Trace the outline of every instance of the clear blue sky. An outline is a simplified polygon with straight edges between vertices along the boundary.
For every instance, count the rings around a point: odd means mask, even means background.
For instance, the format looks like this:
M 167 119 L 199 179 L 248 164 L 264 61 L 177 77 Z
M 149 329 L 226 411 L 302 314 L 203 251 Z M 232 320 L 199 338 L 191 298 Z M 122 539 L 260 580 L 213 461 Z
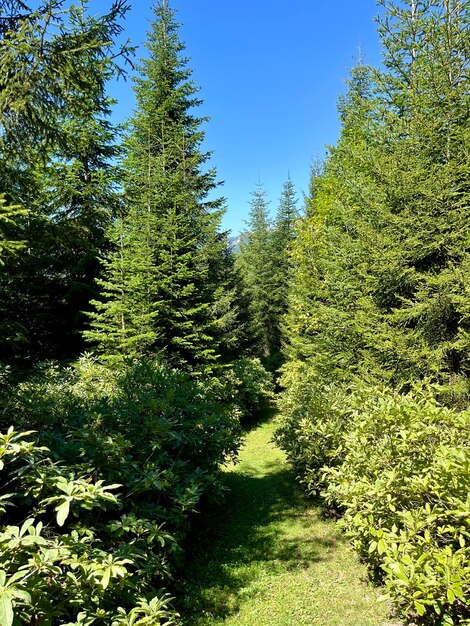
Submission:
M 338 135 L 336 104 L 339 94 L 344 92 L 346 79 L 361 46 L 367 63 L 380 64 L 379 44 L 374 18 L 379 11 L 374 0 L 182 0 L 171 0 L 181 26 L 181 38 L 186 44 L 194 79 L 201 88 L 201 96 L 204 101 L 201 113 L 212 118 L 206 126 L 205 148 L 213 151 L 212 164 L 216 166 L 220 180 L 225 181 L 220 193 L 227 198 L 227 214 L 222 225 L 236 234 L 244 228 L 250 194 L 258 180 L 262 182 L 270 200 L 271 212 L 275 212 L 282 185 L 289 173 L 301 201 L 303 192 L 307 192 L 310 167 L 313 158 L 325 156 L 325 145 L 334 143 Z M 125 23 L 126 34 L 136 46 L 144 41 L 151 13 L 151 2 L 135 0 Z M 131 113 L 134 103 L 131 81 L 121 82 L 111 90 L 118 101 L 116 116 L 121 121 Z M 110 4 L 105 0 L 93 0 L 90 7 L 99 11 Z

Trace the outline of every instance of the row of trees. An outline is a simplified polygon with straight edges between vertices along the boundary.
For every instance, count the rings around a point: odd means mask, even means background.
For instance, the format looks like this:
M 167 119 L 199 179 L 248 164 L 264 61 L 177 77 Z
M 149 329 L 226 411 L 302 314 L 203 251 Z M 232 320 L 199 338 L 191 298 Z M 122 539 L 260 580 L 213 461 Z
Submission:
M 5 624 L 73 621 L 84 624 L 172 623 L 176 618 L 164 596 L 191 516 L 202 496 L 218 490 L 218 467 L 239 445 L 239 419 L 269 391 L 269 381 L 259 361 L 243 357 L 258 356 L 274 371 L 282 364 L 282 422 L 277 436 L 310 491 L 324 490 L 329 502 L 345 513 L 343 524 L 376 573 L 384 576 L 405 620 L 427 624 L 466 624 L 470 591 L 468 532 L 468 412 L 461 411 L 470 398 L 469 173 L 469 4 L 463 0 L 380 0 L 384 62 L 380 71 L 360 63 L 352 70 L 347 94 L 340 100 L 341 135 L 322 168 L 313 172 L 305 216 L 300 216 L 292 181 L 284 184 L 275 222 L 270 221 L 266 196 L 261 185 L 253 192 L 249 224 L 234 257 L 220 228 L 225 201 L 217 196 L 217 178 L 202 147 L 204 118 L 197 117 L 198 96 L 168 0 L 159 0 L 135 83 L 136 107 L 125 134 L 112 126 L 106 83 L 132 60 L 132 47 L 115 45 L 128 4 L 117 0 L 105 16 L 91 17 L 86 0 L 71 7 L 64 0 L 40 1 L 32 8 L 21 0 L 10 0 L 0 5 L 0 316 L 0 354 L 5 363 L 26 366 L 51 358 L 73 360 L 88 345 L 98 354 L 99 363 L 88 357 L 71 367 L 42 366 L 29 377 L 1 368 L 0 416 L 12 415 L 23 429 L 40 429 L 39 446 L 14 430 L 3 436 L 2 501 L 5 505 L 0 568 L 12 586 L 0 604 Z M 15 510 L 8 503 L 10 481 L 16 483 Z M 15 554 L 7 549 L 13 535 L 22 538 Z M 70 602 L 58 604 L 66 589 Z
M 274 222 L 270 218 L 268 199 L 260 182 L 252 194 L 247 230 L 241 237 L 236 262 L 236 266 L 242 278 L 251 324 L 251 335 L 254 349 L 270 370 L 277 370 L 282 360 L 281 349 L 281 330 L 283 317 L 287 311 L 287 296 L 291 275 L 290 253 L 296 234 L 296 224 L 299 217 L 298 201 L 292 181 L 288 178 L 283 186 Z
M 71 360 L 89 346 L 105 360 L 151 356 L 181 368 L 200 370 L 253 352 L 250 347 L 248 312 L 225 235 L 219 228 L 225 200 L 214 196 L 218 186 L 215 170 L 208 167 L 209 154 L 202 151 L 204 119 L 195 114 L 200 104 L 171 7 L 166 0 L 157 4 L 147 43 L 149 57 L 141 63 L 135 83 L 136 109 L 125 134 L 109 122 L 113 104 L 106 92 L 108 79 L 125 74 L 126 64 L 133 66 L 132 46 L 115 44 L 122 32 L 121 21 L 130 6 L 125 0 L 116 0 L 105 16 L 91 16 L 88 0 L 70 6 L 63 0 L 30 4 L 15 0 L 0 5 L 0 174 L 0 246 L 2 269 L 0 277 L 0 357 L 4 363 L 27 367 L 50 358 Z
M 470 396 L 470 302 L 469 93 L 470 67 L 469 4 L 460 0 L 380 0 L 379 30 L 383 48 L 383 66 L 378 70 L 361 62 L 352 70 L 346 95 L 340 99 L 339 111 L 342 127 L 338 143 L 329 153 L 322 172 L 313 175 L 305 219 L 300 221 L 291 255 L 292 279 L 284 325 L 285 365 L 283 369 L 282 423 L 277 436 L 310 491 L 323 492 L 329 503 L 344 514 L 342 524 L 376 575 L 385 580 L 404 622 L 426 624 L 466 624 L 469 618 L 470 579 L 468 538 L 469 492 L 468 403 Z
M 148 57 L 140 63 L 135 81 L 136 107 L 124 134 L 109 121 L 113 103 L 106 93 L 107 81 L 133 59 L 130 45 L 117 46 L 112 43 L 122 31 L 119 22 L 129 8 L 126 2 L 116 2 L 107 16 L 90 18 L 86 1 L 70 9 L 58 0 L 31 11 L 18 2 L 3 8 L 0 67 L 4 73 L 2 99 L 4 113 L 0 147 L 2 175 L 2 242 L 4 270 L 0 278 L 2 328 L 0 350 L 3 360 L 25 366 L 48 358 L 73 359 L 88 346 L 106 359 L 159 354 L 173 364 L 189 368 L 230 361 L 236 354 L 251 353 L 277 364 L 280 357 L 280 320 L 285 311 L 288 278 L 287 255 L 293 237 L 298 205 L 291 180 L 285 183 L 275 224 L 271 225 L 262 189 L 255 191 L 247 234 L 243 238 L 237 268 L 220 224 L 226 204 L 217 194 L 216 171 L 208 165 L 210 155 L 202 150 L 204 118 L 197 117 L 198 90 L 191 77 L 173 13 L 167 1 L 158 3 L 147 43 Z

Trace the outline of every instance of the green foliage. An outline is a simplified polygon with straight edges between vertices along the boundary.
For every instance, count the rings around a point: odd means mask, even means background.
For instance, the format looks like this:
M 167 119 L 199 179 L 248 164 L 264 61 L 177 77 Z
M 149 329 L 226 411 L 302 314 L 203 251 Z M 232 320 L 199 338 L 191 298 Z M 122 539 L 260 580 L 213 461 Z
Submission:
M 384 49 L 382 70 L 376 71 L 361 62 L 352 70 L 347 95 L 340 99 L 341 135 L 322 172 L 313 173 L 307 213 L 291 252 L 292 281 L 284 327 L 287 362 L 283 369 L 282 419 L 277 437 L 311 493 L 323 488 L 327 501 L 343 514 L 341 524 L 375 574 L 386 582 L 388 592 L 406 623 L 433 624 L 470 624 L 469 526 L 468 404 L 469 390 L 468 345 L 468 199 L 468 32 L 469 6 L 465 3 L 439 0 L 384 2 L 379 27 Z
M 385 390 L 365 388 L 355 400 L 355 419 L 343 436 L 344 458 L 340 466 L 325 470 L 324 479 L 328 484 L 325 494 L 329 502 L 340 507 L 344 514 L 340 522 L 362 555 L 376 571 L 382 570 L 390 597 L 394 599 L 403 616 L 423 624 L 457 624 L 470 617 L 469 595 L 470 587 L 469 515 L 470 461 L 468 442 L 470 415 L 468 411 L 459 413 L 443 407 L 424 393 L 402 395 Z
M 15 252 L 19 250 L 24 246 L 24 242 L 10 239 L 7 233 L 14 227 L 18 218 L 25 215 L 27 211 L 19 206 L 10 206 L 6 204 L 5 194 L 0 194 L 0 264 L 4 265 L 4 256 Z
M 290 363 L 288 373 L 284 372 L 282 383 L 287 386 L 279 401 L 281 415 L 275 435 L 276 441 L 286 453 L 300 481 L 305 484 L 311 493 L 320 490 L 323 484 L 322 478 L 324 466 L 334 467 L 341 462 L 344 455 L 342 435 L 350 419 L 350 412 L 346 407 L 344 395 L 333 386 L 327 387 L 320 385 L 312 370 L 300 362 Z
M 158 313 L 154 300 L 155 296 L 155 273 L 152 261 L 152 252 L 150 243 L 139 223 L 129 224 L 129 220 L 118 219 L 108 227 L 107 236 L 113 248 L 102 262 L 103 276 L 97 282 L 102 291 L 103 300 L 92 300 L 95 310 L 90 312 L 91 329 L 84 331 L 84 337 L 90 342 L 97 345 L 105 360 L 115 360 L 124 357 L 132 358 L 146 352 L 155 339 L 155 319 Z
M 222 387 L 222 396 L 224 401 L 235 405 L 242 423 L 254 416 L 267 407 L 273 398 L 274 392 L 272 376 L 266 369 L 258 358 L 251 357 L 236 360 L 225 368 L 225 376 L 222 372 L 218 382 Z
M 2 238 L 14 243 L 18 253 L 8 256 L 0 280 L 0 305 L 2 321 L 0 349 L 5 360 L 22 363 L 53 358 L 75 358 L 84 347 L 79 333 L 85 322 L 83 313 L 96 293 L 94 282 L 99 270 L 98 253 L 105 248 L 104 231 L 119 203 L 117 189 L 119 174 L 114 163 L 119 154 L 115 142 L 119 134 L 109 121 L 112 103 L 105 93 L 108 79 L 122 72 L 118 64 L 128 59 L 129 47 L 115 43 L 122 30 L 120 22 L 128 8 L 126 2 L 116 1 L 105 15 L 92 15 L 88 1 L 84 1 L 65 7 L 63 2 L 36 2 L 36 9 L 29 9 L 24 3 L 8 2 L 0 10 L 0 110 L 0 163 L 1 189 L 8 204 L 26 208 L 7 224 L 1 223 Z
M 63 0 L 39 1 L 32 9 L 20 0 L 3 3 L 0 9 L 0 105 L 3 138 L 15 151 L 26 149 L 33 137 L 37 148 L 42 149 L 48 141 L 57 142 L 57 129 L 55 122 L 58 116 L 75 104 L 74 98 L 78 92 L 84 94 L 93 90 L 95 78 L 92 72 L 84 72 L 80 62 L 84 50 L 95 56 L 97 63 L 114 61 L 113 69 L 116 73 L 122 71 L 116 61 L 117 56 L 128 54 L 129 49 L 126 45 L 117 51 L 114 44 L 122 29 L 117 20 L 126 13 L 129 7 L 125 0 L 116 0 L 107 14 L 87 21 L 83 18 L 89 0 L 83 0 L 70 7 L 64 7 Z M 73 20 L 83 28 L 70 28 Z
M 347 95 L 341 99 L 339 108 L 343 127 L 338 145 L 331 149 L 323 173 L 313 177 L 307 215 L 291 255 L 294 269 L 286 327 L 286 353 L 293 358 L 306 358 L 324 381 L 350 381 L 354 375 L 399 386 L 428 377 L 446 386 L 449 400 L 465 404 L 467 396 L 467 285 L 463 277 L 469 261 L 465 225 L 468 220 L 468 126 L 464 112 L 468 106 L 468 67 L 461 66 L 468 54 L 468 39 L 464 34 L 469 7 L 434 1 L 421 3 L 384 3 L 387 9 L 380 26 L 384 46 L 385 70 L 378 72 L 360 63 L 352 71 Z
M 96 507 L 105 512 L 120 505 L 119 499 L 110 492 L 120 485 L 103 485 L 103 481 L 94 482 L 93 475 L 78 476 L 72 468 L 53 461 L 49 450 L 30 440 L 31 433 L 17 433 L 11 428 L 0 439 L 1 444 L 3 520 L 0 536 L 0 571 L 3 624 L 11 625 L 15 616 L 19 623 L 47 623 L 75 615 L 79 623 L 98 623 L 97 618 L 112 619 L 114 606 L 108 600 L 118 598 L 116 591 L 131 575 L 128 566 L 133 564 L 130 559 L 121 557 L 117 546 L 112 547 L 99 536 L 99 528 L 70 523 L 71 512 L 83 521 L 97 518 Z M 13 488 L 14 493 L 5 494 L 5 488 Z M 67 520 L 68 531 L 60 532 Z
M 407 623 L 444 625 L 465 623 L 470 616 L 468 601 L 470 588 L 469 547 L 470 529 L 468 525 L 470 510 L 469 489 L 470 485 L 468 435 L 470 416 L 469 411 L 457 412 L 441 405 L 424 388 L 405 395 L 384 388 L 357 386 L 340 395 L 334 388 L 325 389 L 297 373 L 297 388 L 292 386 L 280 405 L 285 415 L 275 436 L 310 493 L 317 493 L 323 487 L 322 495 L 330 506 L 342 513 L 340 524 L 376 577 L 385 582 L 388 594 Z
M 249 304 L 249 313 L 252 324 L 253 348 L 253 353 L 260 358 L 267 359 L 271 354 L 271 328 L 273 320 L 272 294 L 273 280 L 273 265 L 270 244 L 270 232 L 271 224 L 268 212 L 268 203 L 265 191 L 260 183 L 252 194 L 247 232 L 242 235 L 239 252 L 236 259 L 236 265 L 241 275 Z
M 181 556 L 181 546 L 192 516 L 203 496 L 215 497 L 219 490 L 219 466 L 234 455 L 239 443 L 238 415 L 229 407 L 220 406 L 206 384 L 193 381 L 185 374 L 148 361 L 125 365 L 111 371 L 86 356 L 76 367 L 65 369 L 50 364 L 13 386 L 6 379 L 0 400 L 2 419 L 14 419 L 20 424 L 34 424 L 41 432 L 33 441 L 29 432 L 20 434 L 11 428 L 1 441 L 1 488 L 0 569 L 5 575 L 2 609 L 7 621 L 13 612 L 22 623 L 149 625 L 174 624 L 176 617 L 164 588 L 169 586 Z
M 217 186 L 215 170 L 205 168 L 210 155 L 200 150 L 204 135 L 201 126 L 207 119 L 194 116 L 194 112 L 201 101 L 195 96 L 199 90 L 192 80 L 178 32 L 179 27 L 168 2 L 162 1 L 155 5 L 155 19 L 148 34 L 147 46 L 150 56 L 141 62 L 140 75 L 135 81 L 136 111 L 131 119 L 124 166 L 125 209 L 119 221 L 111 226 L 110 236 L 114 249 L 104 262 L 104 275 L 101 281 L 102 301 L 95 304 L 96 310 L 91 316 L 91 328 L 84 336 L 107 358 L 161 353 L 167 361 L 179 367 L 200 367 L 216 360 L 219 356 L 220 326 L 229 334 L 234 331 L 227 317 L 230 306 L 230 268 L 226 258 L 227 238 L 219 232 L 224 199 L 208 199 Z M 219 308 L 216 301 L 223 299 L 226 304 Z

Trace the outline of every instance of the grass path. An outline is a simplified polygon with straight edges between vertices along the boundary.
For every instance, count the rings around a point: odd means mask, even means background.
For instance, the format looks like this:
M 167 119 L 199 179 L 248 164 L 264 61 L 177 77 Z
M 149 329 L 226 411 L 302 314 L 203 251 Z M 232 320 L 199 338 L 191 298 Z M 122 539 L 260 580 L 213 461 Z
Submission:
M 191 562 L 187 568 L 183 592 L 184 605 L 181 609 L 183 626 L 319 626 L 393 626 L 387 619 L 387 607 L 378 601 L 379 591 L 366 583 L 366 571 L 339 533 L 333 521 L 322 519 L 319 509 L 304 497 L 294 480 L 283 455 L 271 442 L 273 423 L 268 422 L 249 432 L 238 464 L 228 468 L 225 478 L 229 493 L 223 506 L 216 507 L 201 521 L 197 539 L 193 540 Z

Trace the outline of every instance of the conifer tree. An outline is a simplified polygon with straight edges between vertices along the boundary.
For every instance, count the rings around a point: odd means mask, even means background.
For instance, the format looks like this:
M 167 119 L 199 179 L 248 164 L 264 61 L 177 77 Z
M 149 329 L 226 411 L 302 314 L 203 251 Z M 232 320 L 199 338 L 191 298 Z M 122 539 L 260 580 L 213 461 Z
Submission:
M 469 143 L 468 106 L 469 80 L 468 62 L 470 49 L 468 35 L 469 5 L 457 0 L 429 0 L 418 5 L 410 1 L 399 4 L 385 2 L 387 12 L 380 29 L 385 47 L 384 63 L 387 71 L 379 77 L 386 97 L 387 115 L 383 142 L 388 147 L 383 152 L 383 184 L 387 190 L 390 215 L 386 231 L 401 245 L 388 247 L 379 263 L 383 276 L 381 288 L 387 292 L 400 275 L 404 286 L 394 288 L 395 298 L 392 309 L 387 310 L 386 322 L 390 329 L 388 336 L 399 337 L 400 341 L 389 342 L 396 347 L 392 354 L 381 355 L 381 360 L 394 358 L 399 380 L 412 374 L 417 377 L 430 377 L 452 388 L 462 387 L 470 373 L 467 356 L 468 321 L 465 311 L 466 280 L 462 281 L 461 267 L 468 263 L 467 226 L 470 215 L 468 188 L 469 171 L 467 153 Z M 385 263 L 398 271 L 383 271 Z
M 127 212 L 123 219 L 123 230 L 129 233 L 130 240 L 141 240 L 141 250 L 146 250 L 150 258 L 143 264 L 135 262 L 131 248 L 125 253 L 128 274 L 136 274 L 128 280 L 147 285 L 149 290 L 144 299 L 150 307 L 142 303 L 126 311 L 129 332 L 140 336 L 147 327 L 148 315 L 153 319 L 152 331 L 143 333 L 148 338 L 140 351 L 161 353 L 169 361 L 182 366 L 190 366 L 209 363 L 217 358 L 217 311 L 214 305 L 223 280 L 226 237 L 218 231 L 223 208 L 223 199 L 207 199 L 217 186 L 214 169 L 205 169 L 210 154 L 200 151 L 204 133 L 200 126 L 206 120 L 195 115 L 194 110 L 201 102 L 196 96 L 198 89 L 192 80 L 172 10 L 166 0 L 162 0 L 155 6 L 155 18 L 148 35 L 147 47 L 150 55 L 142 63 L 135 87 L 137 106 L 130 123 L 130 132 L 126 147 L 125 178 Z M 125 286 L 118 284 L 110 285 L 120 274 L 114 270 L 110 259 L 103 279 L 108 283 L 98 315 L 93 316 L 88 339 L 96 342 L 100 353 L 120 352 L 117 344 L 113 346 L 110 337 L 118 336 L 117 319 L 106 312 L 115 307 L 113 292 L 118 295 Z M 137 276 L 142 272 L 150 272 L 149 277 Z
M 273 295 L 273 266 L 271 238 L 271 222 L 268 212 L 268 203 L 263 186 L 259 182 L 252 193 L 247 231 L 242 235 L 239 253 L 237 259 L 237 265 L 243 280 L 249 303 L 249 311 L 252 322 L 253 344 L 256 355 L 266 360 L 271 357 L 274 349 L 272 329 L 274 318 Z
M 3 149 L 9 145 L 14 146 L 13 154 L 22 153 L 29 146 L 34 145 L 36 152 L 40 152 L 51 143 L 56 143 L 59 139 L 55 122 L 74 102 L 77 93 L 87 93 L 94 88 L 95 76 L 83 71 L 82 58 L 83 52 L 92 54 L 98 64 L 111 62 L 115 72 L 121 73 L 122 69 L 115 60 L 123 54 L 127 57 L 129 49 L 126 43 L 117 50 L 115 43 L 117 37 L 122 31 L 120 20 L 130 8 L 126 0 L 115 0 L 105 15 L 90 17 L 79 29 L 75 18 L 80 14 L 85 15 L 90 0 L 80 0 L 71 7 L 65 6 L 64 0 L 39 0 L 32 5 L 21 0 L 8 0 L 0 4 L 0 121 Z
M 151 243 L 142 231 L 141 224 L 131 223 L 121 217 L 108 228 L 108 236 L 112 249 L 103 261 L 104 277 L 97 281 L 104 299 L 93 302 L 96 310 L 89 313 L 92 323 L 92 329 L 85 332 L 88 340 L 99 344 L 104 355 L 111 357 L 136 357 L 144 353 L 155 340 L 155 316 L 156 312 L 154 282 L 154 270 L 152 262 L 152 248 Z
M 307 201 L 307 216 L 299 222 L 299 232 L 292 249 L 291 260 L 293 269 L 288 297 L 288 312 L 285 322 L 286 354 L 291 362 L 306 363 L 325 384 L 333 378 L 342 379 L 351 375 L 362 362 L 362 355 L 370 333 L 370 323 L 375 319 L 368 289 L 364 289 L 364 274 L 369 266 L 369 252 L 376 232 L 369 227 L 369 217 L 375 220 L 380 213 L 380 197 L 373 173 L 373 167 L 377 154 L 374 144 L 375 127 L 370 70 L 360 62 L 351 72 L 346 95 L 340 101 L 339 110 L 343 125 L 341 136 L 337 146 L 331 150 L 323 169 L 312 171 L 311 196 Z
M 347 380 L 354 376 L 378 379 L 399 386 L 424 378 L 440 382 L 454 400 L 460 392 L 468 393 L 468 290 L 463 268 L 468 267 L 468 160 L 465 156 L 468 145 L 468 37 L 465 32 L 469 8 L 462 3 L 433 0 L 426 2 L 386 3 L 386 12 L 380 26 L 384 45 L 384 70 L 377 72 L 361 64 L 353 71 L 347 96 L 339 102 L 343 127 L 338 145 L 332 149 L 323 174 L 313 181 L 307 216 L 293 250 L 295 269 L 290 299 L 287 329 L 290 359 L 305 363 L 322 381 Z
M 94 291 L 98 251 L 103 243 L 104 228 L 116 205 L 116 177 L 112 161 L 117 155 L 114 129 L 108 119 L 111 104 L 106 94 L 106 82 L 120 70 L 116 58 L 128 58 L 128 46 L 116 46 L 113 42 L 122 29 L 118 21 L 128 9 L 124 1 L 115 2 L 105 16 L 89 16 L 87 0 L 73 6 L 64 8 L 63 2 L 39 3 L 37 10 L 30 10 L 24 3 L 12 2 L 2 7 L 0 15 L 0 107 L 2 111 L 0 141 L 0 163 L 1 185 L 8 204 L 24 207 L 14 223 L 8 223 L 8 237 L 24 244 L 21 253 L 9 257 L 0 281 L 2 327 L 0 348 L 3 358 L 37 359 L 75 357 L 83 347 L 79 332 L 83 323 L 82 310 L 87 308 Z
M 291 274 L 291 263 L 290 258 L 291 250 L 296 234 L 296 222 L 298 217 L 297 200 L 293 184 L 289 176 L 283 186 L 275 220 L 274 228 L 271 235 L 271 241 L 273 272 L 273 280 L 272 293 L 275 324 L 272 330 L 274 336 L 272 341 L 273 347 L 273 355 L 280 361 L 281 339 L 281 327 L 287 308 L 287 297 Z

